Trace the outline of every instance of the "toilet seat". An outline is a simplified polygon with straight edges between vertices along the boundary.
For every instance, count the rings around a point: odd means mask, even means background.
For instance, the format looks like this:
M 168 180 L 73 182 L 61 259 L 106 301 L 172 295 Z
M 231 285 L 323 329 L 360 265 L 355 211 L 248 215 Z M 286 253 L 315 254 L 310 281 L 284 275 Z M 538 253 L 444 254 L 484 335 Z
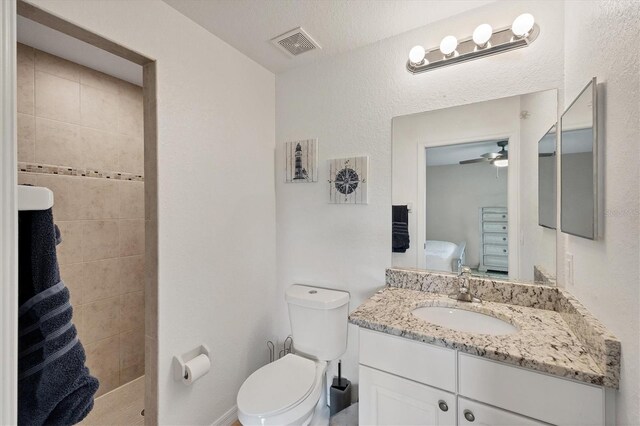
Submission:
M 312 360 L 297 355 L 289 354 L 284 357 L 255 371 L 242 385 L 237 397 L 237 401 L 239 416 L 242 423 L 247 425 L 256 424 L 268 425 L 273 424 L 299 424 L 311 415 L 320 397 L 326 363 Z

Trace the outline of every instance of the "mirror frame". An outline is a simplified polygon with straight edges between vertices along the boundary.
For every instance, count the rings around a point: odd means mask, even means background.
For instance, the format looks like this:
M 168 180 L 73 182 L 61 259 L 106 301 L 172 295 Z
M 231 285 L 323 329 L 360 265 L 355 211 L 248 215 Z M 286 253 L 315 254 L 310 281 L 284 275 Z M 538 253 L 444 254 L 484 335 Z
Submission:
M 556 223 L 554 227 L 549 226 L 541 223 L 540 216 L 541 197 L 540 184 L 540 172 L 539 166 L 540 158 L 539 156 L 540 152 L 538 148 L 538 216 L 538 225 L 546 229 L 557 231 L 557 222 L 558 206 L 557 199 L 558 169 L 557 158 L 554 164 L 554 170 L 555 174 L 554 179 L 554 201 L 556 205 L 554 209 L 555 219 Z M 554 146 L 556 155 L 558 157 L 560 152 L 559 141 L 559 133 L 560 127 L 558 122 L 555 122 L 538 142 L 538 147 L 542 139 L 551 133 L 552 134 L 554 133 L 550 132 L 555 128 L 555 142 Z
M 560 231 L 566 234 L 591 240 L 596 240 L 598 236 L 598 183 L 599 179 L 598 162 L 598 135 L 599 131 L 598 124 L 598 113 L 597 78 L 593 77 L 590 81 L 581 91 L 572 102 L 565 110 L 560 119 L 559 145 L 560 151 L 560 176 L 561 180 L 560 185 Z M 564 178 L 562 167 L 562 155 L 563 149 L 562 136 L 564 132 L 564 122 L 565 116 L 573 106 L 589 88 L 592 88 L 592 127 L 593 141 L 592 139 L 593 171 L 592 181 L 593 189 L 593 220 L 592 237 L 581 235 L 566 231 L 564 228 L 564 223 L 562 212 L 562 200 L 564 196 L 562 182 Z

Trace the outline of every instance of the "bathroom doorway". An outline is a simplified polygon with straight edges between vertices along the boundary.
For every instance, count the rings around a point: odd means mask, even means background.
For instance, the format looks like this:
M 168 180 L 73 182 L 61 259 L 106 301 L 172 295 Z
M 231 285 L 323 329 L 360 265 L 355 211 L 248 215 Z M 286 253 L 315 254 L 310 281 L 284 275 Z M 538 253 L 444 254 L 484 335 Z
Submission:
M 56 248 L 61 279 L 69 290 L 74 324 L 86 355 L 86 365 L 100 383 L 94 408 L 82 424 L 155 424 L 157 411 L 157 317 L 157 248 L 153 242 L 157 241 L 156 128 L 155 61 L 47 13 L 30 4 L 17 1 L 16 79 L 18 84 L 15 105 L 17 162 L 13 168 L 18 184 L 45 187 L 54 192 L 53 217 L 63 239 Z M 11 358 L 18 355 L 15 347 Z

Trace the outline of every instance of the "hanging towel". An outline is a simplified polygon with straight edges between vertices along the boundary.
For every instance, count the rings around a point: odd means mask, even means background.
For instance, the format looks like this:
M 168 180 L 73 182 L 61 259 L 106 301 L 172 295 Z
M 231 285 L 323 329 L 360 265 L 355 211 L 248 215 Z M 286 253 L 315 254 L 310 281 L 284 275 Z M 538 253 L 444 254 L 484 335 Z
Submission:
M 78 423 L 92 410 L 94 397 L 99 385 L 98 380 L 90 375 L 85 363 L 85 352 L 78 339 L 76 329 L 72 322 L 72 310 L 69 300 L 69 292 L 60 278 L 56 255 L 56 242 L 60 240 L 59 232 L 53 223 L 52 210 L 42 211 L 20 211 L 19 216 L 19 305 L 18 405 L 18 425 L 70 425 Z
M 407 205 L 392 205 L 392 251 L 394 252 L 403 253 L 410 248 L 410 239 L 408 229 L 408 209 Z

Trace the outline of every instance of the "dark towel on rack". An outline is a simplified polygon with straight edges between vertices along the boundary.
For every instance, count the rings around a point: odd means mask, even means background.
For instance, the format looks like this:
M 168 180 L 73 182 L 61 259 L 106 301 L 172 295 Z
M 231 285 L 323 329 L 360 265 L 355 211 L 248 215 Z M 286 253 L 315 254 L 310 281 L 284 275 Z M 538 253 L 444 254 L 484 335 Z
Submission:
M 56 254 L 56 242 L 60 239 L 54 223 L 51 209 L 43 211 L 23 211 L 19 213 L 19 314 L 18 397 L 18 425 L 72 425 L 82 420 L 92 410 L 94 397 L 99 385 L 98 380 L 90 375 L 86 366 L 84 349 L 78 339 L 76 329 L 72 322 L 72 310 L 69 300 L 69 292 L 60 278 Z
M 392 208 L 392 251 L 394 252 L 403 253 L 410 248 L 410 239 L 408 229 L 408 206 L 404 205 L 394 205 Z

